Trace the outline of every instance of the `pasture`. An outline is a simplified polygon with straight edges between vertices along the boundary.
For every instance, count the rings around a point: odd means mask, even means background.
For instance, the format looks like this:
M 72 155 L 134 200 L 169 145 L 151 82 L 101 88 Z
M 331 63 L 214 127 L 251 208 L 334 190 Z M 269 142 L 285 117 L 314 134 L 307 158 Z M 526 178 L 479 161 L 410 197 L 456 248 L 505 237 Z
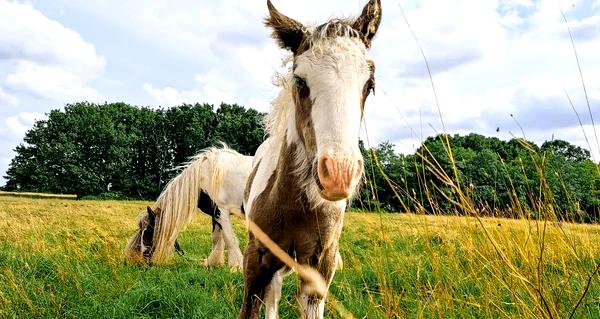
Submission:
M 574 318 L 600 318 L 600 275 L 589 278 L 600 260 L 600 226 L 521 220 L 403 214 L 347 213 L 340 244 L 344 267 L 335 274 L 326 308 L 326 318 L 337 318 L 350 315 L 359 318 L 568 318 L 587 287 L 587 292 L 573 315 Z M 125 264 L 122 252 L 127 239 L 136 228 L 136 215 L 150 203 L 138 201 L 79 201 L 57 198 L 33 198 L 0 195 L 0 318 L 229 318 L 236 317 L 243 295 L 243 278 L 240 272 L 231 273 L 226 267 L 208 269 L 201 264 L 210 251 L 210 219 L 200 212 L 179 239 L 186 256 L 175 256 L 168 264 L 157 266 Z M 297 276 L 285 277 L 280 313 L 282 318 L 299 317 L 296 286 Z M 247 241 L 241 220 L 235 219 L 235 229 L 243 247 Z

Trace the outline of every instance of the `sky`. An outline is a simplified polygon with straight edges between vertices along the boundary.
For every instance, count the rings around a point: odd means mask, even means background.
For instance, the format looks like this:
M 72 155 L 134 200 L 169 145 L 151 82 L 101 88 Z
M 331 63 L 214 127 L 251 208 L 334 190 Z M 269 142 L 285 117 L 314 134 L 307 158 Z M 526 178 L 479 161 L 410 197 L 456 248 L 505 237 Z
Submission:
M 362 138 L 373 146 L 385 141 L 393 142 L 400 153 L 411 153 L 427 137 L 443 132 L 465 134 L 473 132 L 506 140 L 515 137 L 524 137 L 539 144 L 547 140 L 562 139 L 590 150 L 595 161 L 600 160 L 600 151 L 590 112 L 596 124 L 596 132 L 600 128 L 600 0 L 537 0 L 424 0 L 382 0 L 383 21 L 369 51 L 376 64 L 376 94 L 367 101 Z M 274 74 L 285 70 L 282 61 L 289 54 L 278 48 L 261 21 L 267 14 L 266 1 L 246 0 L 161 0 L 141 1 L 89 0 L 15 1 L 0 0 L 0 185 L 4 184 L 3 176 L 25 132 L 50 111 L 78 101 L 103 103 L 122 101 L 134 105 L 167 108 L 184 103 L 236 103 L 266 112 L 279 89 L 272 84 Z M 305 24 L 320 24 L 333 17 L 349 17 L 358 15 L 367 0 L 273 0 L 274 5 L 283 13 Z M 570 28 L 581 68 L 582 81 L 569 35 Z M 427 59 L 432 77 L 428 75 L 423 53 Z M 584 86 L 588 96 L 589 108 L 584 93 Z

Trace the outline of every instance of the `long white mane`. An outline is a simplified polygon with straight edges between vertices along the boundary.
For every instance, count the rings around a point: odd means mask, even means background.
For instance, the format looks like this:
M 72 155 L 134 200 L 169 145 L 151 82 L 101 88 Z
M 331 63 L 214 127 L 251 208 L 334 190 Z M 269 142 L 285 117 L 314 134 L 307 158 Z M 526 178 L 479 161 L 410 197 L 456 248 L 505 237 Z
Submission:
M 278 95 L 271 103 L 271 111 L 264 117 L 263 122 L 267 134 L 271 137 L 279 137 L 284 135 L 291 116 L 293 116 L 293 112 L 294 108 L 293 99 L 291 88 L 291 68 L 287 74 L 276 74 L 274 84 L 281 89 Z M 286 65 L 292 60 L 287 57 L 284 61 Z

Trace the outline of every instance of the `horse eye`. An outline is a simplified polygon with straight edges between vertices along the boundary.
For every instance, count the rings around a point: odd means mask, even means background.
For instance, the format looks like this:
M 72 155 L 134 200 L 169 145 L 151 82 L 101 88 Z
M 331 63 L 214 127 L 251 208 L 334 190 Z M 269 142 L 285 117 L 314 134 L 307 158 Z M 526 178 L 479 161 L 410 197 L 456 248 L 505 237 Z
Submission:
M 294 85 L 298 88 L 302 88 L 306 87 L 306 81 L 302 78 L 297 75 L 294 75 L 293 77 L 293 81 Z

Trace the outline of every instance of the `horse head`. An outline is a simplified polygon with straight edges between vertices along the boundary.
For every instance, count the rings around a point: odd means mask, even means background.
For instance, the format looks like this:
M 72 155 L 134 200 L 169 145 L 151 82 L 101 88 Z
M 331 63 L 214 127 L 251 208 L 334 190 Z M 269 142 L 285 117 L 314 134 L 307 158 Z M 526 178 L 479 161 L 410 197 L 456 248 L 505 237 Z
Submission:
M 334 19 L 315 27 L 306 27 L 299 22 L 282 14 L 268 1 L 269 16 L 265 19 L 265 24 L 273 29 L 273 36 L 281 47 L 290 51 L 293 55 L 293 63 L 290 81 L 291 93 L 295 109 L 292 123 L 286 133 L 288 141 L 294 141 L 301 145 L 306 157 L 304 164 L 312 177 L 321 197 L 326 200 L 335 201 L 351 198 L 363 173 L 363 158 L 359 148 L 359 132 L 364 110 L 366 98 L 374 91 L 375 79 L 375 64 L 368 54 L 368 49 L 381 21 L 381 7 L 380 0 L 371 0 L 364 8 L 361 15 L 355 19 Z

